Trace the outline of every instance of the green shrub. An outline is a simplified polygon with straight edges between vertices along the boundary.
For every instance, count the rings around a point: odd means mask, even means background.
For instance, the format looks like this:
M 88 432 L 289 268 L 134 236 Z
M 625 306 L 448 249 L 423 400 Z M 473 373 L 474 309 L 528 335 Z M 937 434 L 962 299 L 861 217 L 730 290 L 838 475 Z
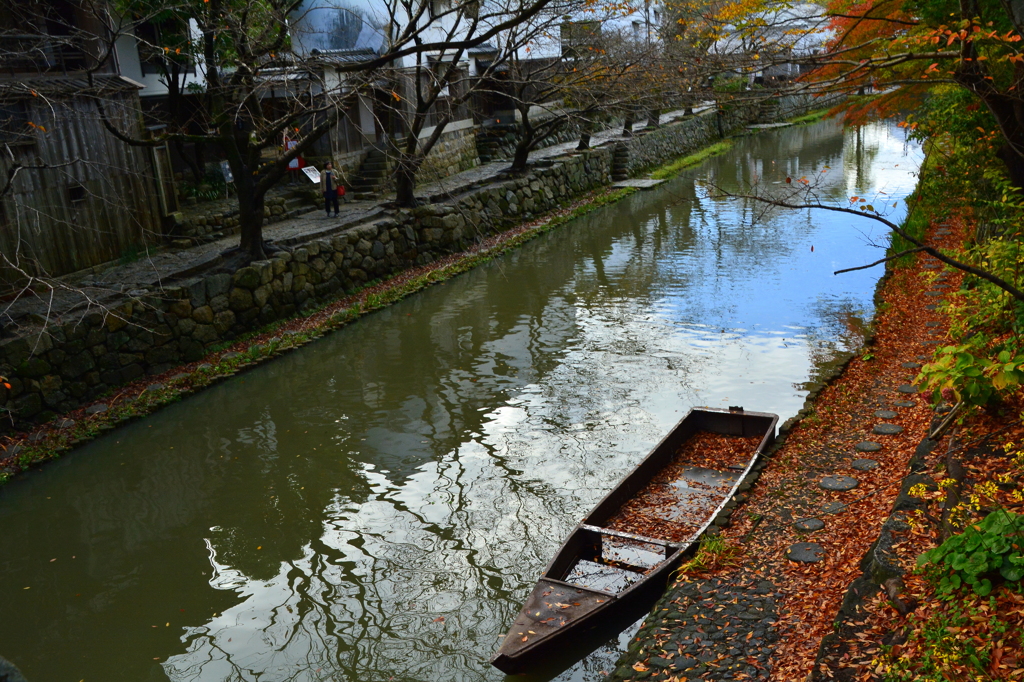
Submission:
M 949 538 L 938 547 L 922 554 L 918 559 L 918 565 L 924 567 L 937 582 L 937 593 L 949 598 L 962 587 L 969 585 L 978 596 L 986 596 L 991 593 L 994 579 L 1001 578 L 1010 582 L 1019 582 L 1024 576 L 1024 517 L 1001 509 L 989 514 L 980 524 L 971 525 L 963 532 Z

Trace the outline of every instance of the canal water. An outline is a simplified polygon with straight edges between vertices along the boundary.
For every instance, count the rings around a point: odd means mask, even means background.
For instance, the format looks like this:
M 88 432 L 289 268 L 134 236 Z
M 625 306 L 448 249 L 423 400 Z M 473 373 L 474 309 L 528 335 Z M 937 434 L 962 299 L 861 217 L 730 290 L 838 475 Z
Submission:
M 580 517 L 694 405 L 739 406 L 789 417 L 798 410 L 817 371 L 843 350 L 857 347 L 880 269 L 833 276 L 832 271 L 877 260 L 885 234 L 870 221 L 823 211 L 763 214 L 762 207 L 743 199 L 715 198 L 703 182 L 737 192 L 757 180 L 762 188 L 786 187 L 785 177 L 814 179 L 822 199 L 843 202 L 855 194 L 891 206 L 912 190 L 921 154 L 895 126 L 881 122 L 851 132 L 827 121 L 738 139 L 732 150 L 658 188 L 592 213 L 448 283 L 429 289 L 295 352 L 130 425 L 0 489 L 0 653 L 20 666 L 31 682 L 250 681 L 474 681 L 503 679 L 487 662 L 542 568 Z M 597 681 L 618 655 L 615 643 L 559 675 L 561 680 Z

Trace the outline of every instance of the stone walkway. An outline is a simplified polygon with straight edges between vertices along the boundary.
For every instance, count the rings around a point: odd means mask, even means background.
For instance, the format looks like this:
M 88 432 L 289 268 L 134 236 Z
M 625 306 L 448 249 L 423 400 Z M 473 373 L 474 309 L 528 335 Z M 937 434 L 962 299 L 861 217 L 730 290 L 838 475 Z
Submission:
M 631 668 L 635 679 L 664 675 L 706 680 L 758 679 L 767 669 L 771 647 L 777 636 L 771 626 L 777 621 L 777 586 L 752 574 L 740 574 L 728 582 L 714 579 L 683 582 L 674 589 L 671 598 L 664 602 L 658 626 L 645 633 L 645 637 L 656 645 L 659 652 Z M 640 650 L 640 640 L 635 640 L 635 650 Z
M 221 253 L 238 245 L 238 235 L 232 235 L 190 248 L 159 248 L 131 263 L 102 266 L 61 278 L 59 286 L 53 289 L 41 288 L 37 291 L 27 291 L 0 309 L 0 324 L 32 327 L 98 306 L 114 306 L 126 294 L 140 295 L 147 292 L 159 292 L 170 283 L 217 267 L 223 261 Z M 293 219 L 281 221 L 264 227 L 264 239 L 276 245 L 285 247 L 328 236 L 383 217 L 388 214 L 387 204 L 395 199 L 393 192 L 374 200 L 352 201 L 342 205 L 338 218 L 327 218 L 318 210 Z M 508 159 L 482 165 L 436 182 L 417 187 L 417 196 L 433 202 L 491 182 L 503 180 L 509 165 Z M 572 153 L 578 143 L 574 141 L 534 151 L 530 158 L 533 163 Z M 592 148 L 623 139 L 621 126 L 594 133 L 591 142 Z M 686 117 L 683 109 L 661 115 L 663 125 Z M 694 114 L 707 110 L 712 105 L 707 104 L 694 108 Z

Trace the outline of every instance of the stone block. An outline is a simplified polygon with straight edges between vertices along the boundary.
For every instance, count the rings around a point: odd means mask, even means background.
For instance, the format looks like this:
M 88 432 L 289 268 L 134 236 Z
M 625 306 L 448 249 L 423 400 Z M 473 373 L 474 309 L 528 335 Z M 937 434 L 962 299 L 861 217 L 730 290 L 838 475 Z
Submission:
M 169 305 L 169 312 L 176 317 L 180 319 L 190 318 L 192 311 L 192 303 L 188 300 L 178 300 Z
M 205 305 L 194 310 L 192 314 L 192 319 L 201 324 L 211 324 L 214 316 L 214 312 L 210 305 Z
M 227 295 L 220 295 L 210 299 L 210 304 L 209 304 L 214 313 L 221 312 L 229 308 L 229 299 Z
M 166 344 L 162 346 L 151 350 L 145 354 L 145 361 L 151 365 L 167 363 L 172 363 L 178 359 L 178 350 L 175 344 Z
M 226 296 L 231 286 L 231 276 L 227 274 L 217 274 L 206 278 L 206 291 L 207 299 L 211 301 L 217 297 Z
M 251 262 L 250 267 L 254 268 L 259 274 L 260 277 L 259 284 L 262 285 L 268 284 L 273 279 L 274 273 L 274 267 L 272 261 L 267 260 Z
M 28 393 L 14 401 L 14 411 L 22 418 L 30 418 L 40 412 L 43 408 L 43 402 L 39 393 Z
M 105 370 L 118 368 L 122 365 L 119 361 L 119 354 L 115 352 L 109 352 L 96 360 L 97 363 L 100 368 Z
M 44 395 L 52 393 L 61 389 L 63 385 L 63 381 L 61 377 L 57 375 L 48 375 L 39 379 L 39 386 L 40 390 Z
M 181 335 L 190 336 L 194 330 L 196 325 L 196 321 L 190 318 L 188 319 L 183 319 L 178 322 L 178 330 Z
M 252 296 L 254 305 L 259 308 L 262 308 L 267 303 L 272 291 L 270 284 L 264 284 L 254 290 Z
M 187 289 L 189 302 L 194 309 L 206 304 L 207 300 L 206 289 L 206 285 L 204 280 L 198 279 L 182 287 Z
M 241 288 L 248 290 L 255 289 L 261 282 L 262 276 L 259 270 L 252 266 L 248 266 L 240 269 L 235 273 L 233 278 L 236 289 Z
M 126 366 L 136 362 L 140 362 L 144 359 L 144 355 L 141 353 L 118 353 L 118 366 Z
M 236 287 L 231 289 L 229 296 L 228 306 L 232 311 L 239 312 L 253 307 L 253 294 L 246 288 Z
M 38 378 L 50 373 L 51 369 L 51 364 L 39 357 L 30 357 L 16 366 L 17 373 L 23 377 L 32 378 Z
M 122 383 L 122 374 L 120 368 L 115 370 L 108 370 L 101 373 L 100 376 L 101 380 L 106 384 L 111 385 L 117 385 Z
M 223 335 L 227 333 L 235 323 L 235 313 L 230 310 L 226 310 L 215 314 L 213 325 L 218 334 Z
M 116 350 L 126 345 L 132 338 L 124 331 L 120 331 L 113 334 L 111 334 L 106 338 L 105 345 L 112 350 Z
M 179 343 L 181 348 L 182 360 L 185 362 L 193 362 L 202 358 L 205 353 L 203 346 L 192 338 L 183 338 Z
M 302 263 L 306 263 L 309 258 L 309 251 L 305 248 L 298 248 L 293 251 L 292 255 L 295 262 Z
M 208 344 L 218 340 L 217 332 L 212 324 L 198 324 L 191 337 L 202 344 Z
M 122 369 L 122 380 L 127 383 L 145 375 L 145 370 L 143 366 L 139 364 L 133 364 Z

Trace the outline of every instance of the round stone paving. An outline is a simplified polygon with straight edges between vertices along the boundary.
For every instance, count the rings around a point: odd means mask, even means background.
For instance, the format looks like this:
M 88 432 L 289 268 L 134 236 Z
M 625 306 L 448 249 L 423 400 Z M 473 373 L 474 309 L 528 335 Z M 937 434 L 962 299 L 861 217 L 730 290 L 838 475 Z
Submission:
M 924 295 L 931 297 L 937 297 L 942 296 L 944 292 L 940 291 L 927 291 Z
M 915 362 L 906 362 L 901 364 L 901 367 L 907 369 L 917 369 L 921 367 L 921 363 Z
M 917 393 L 918 389 L 914 386 L 910 384 L 904 384 L 899 386 L 897 390 L 901 393 L 912 394 Z
M 903 431 L 903 427 L 897 425 L 881 423 L 874 426 L 872 430 L 873 433 L 881 435 L 897 435 Z
M 879 410 L 874 413 L 875 417 L 882 419 L 893 419 L 897 417 L 899 413 L 889 410 Z
M 855 450 L 862 452 L 875 452 L 881 450 L 882 446 L 878 443 L 870 441 L 864 441 L 855 445 Z
M 847 476 L 837 475 L 835 476 L 827 476 L 820 481 L 819 485 L 822 489 L 834 491 L 846 491 L 857 487 L 858 482 L 855 478 Z
M 907 408 L 914 407 L 915 403 L 912 401 L 897 401 L 893 403 L 896 407 Z
M 930 321 L 925 323 L 926 328 L 927 327 L 937 327 L 941 324 L 940 323 L 936 321 Z
M 797 521 L 793 524 L 796 529 L 800 531 L 811 532 L 823 529 L 826 525 L 822 520 L 814 518 L 805 518 Z
M 88 415 L 92 415 L 102 413 L 108 411 L 108 405 L 100 403 L 86 408 L 85 413 Z
M 927 269 L 936 269 L 940 266 L 939 265 L 934 263 L 926 263 L 922 266 Z
M 925 304 L 925 309 L 930 310 L 935 310 L 939 307 L 938 306 L 937 304 L 927 304 L 926 306 Z
M 825 552 L 821 545 L 816 543 L 799 542 L 793 544 L 787 549 L 786 554 L 789 559 L 797 562 L 808 563 L 814 563 L 823 560 Z
M 824 505 L 821 508 L 824 513 L 831 514 L 836 514 L 840 513 L 846 509 L 846 505 L 840 502 L 831 502 Z
M 879 462 L 875 460 L 864 458 L 859 458 L 852 461 L 851 465 L 855 470 L 866 471 L 873 469 L 879 466 Z

